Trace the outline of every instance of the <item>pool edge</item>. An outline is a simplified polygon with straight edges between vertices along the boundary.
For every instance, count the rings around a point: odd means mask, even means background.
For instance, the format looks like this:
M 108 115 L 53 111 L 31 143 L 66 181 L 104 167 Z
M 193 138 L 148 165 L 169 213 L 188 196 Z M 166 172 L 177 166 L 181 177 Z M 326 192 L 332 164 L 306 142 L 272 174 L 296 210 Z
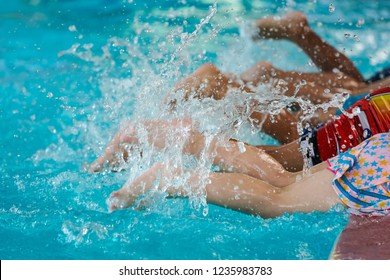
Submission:
M 346 226 L 335 241 L 333 248 L 329 257 L 330 260 L 386 260 L 390 259 L 390 217 L 365 217 L 352 215 Z

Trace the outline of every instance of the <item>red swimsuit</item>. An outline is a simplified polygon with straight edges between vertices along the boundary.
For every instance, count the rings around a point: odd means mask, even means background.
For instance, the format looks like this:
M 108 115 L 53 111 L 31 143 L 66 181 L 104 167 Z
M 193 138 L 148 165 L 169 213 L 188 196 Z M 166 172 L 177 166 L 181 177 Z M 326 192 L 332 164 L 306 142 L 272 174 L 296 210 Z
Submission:
M 309 160 L 309 165 L 314 165 L 324 161 L 337 155 L 341 152 L 344 152 L 351 148 L 356 146 L 365 140 L 376 134 L 390 131 L 390 87 L 388 87 L 374 92 L 368 95 L 354 104 L 347 112 L 354 115 L 351 118 L 344 114 L 342 114 L 332 121 L 325 124 L 315 129 L 309 130 L 305 135 L 301 137 L 301 150 L 306 153 Z

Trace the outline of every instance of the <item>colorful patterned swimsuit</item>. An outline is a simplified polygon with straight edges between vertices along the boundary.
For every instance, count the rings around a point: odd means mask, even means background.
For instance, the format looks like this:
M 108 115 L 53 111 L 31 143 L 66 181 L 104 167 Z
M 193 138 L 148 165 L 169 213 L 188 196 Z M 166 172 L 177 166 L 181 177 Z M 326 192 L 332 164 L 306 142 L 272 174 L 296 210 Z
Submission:
M 390 133 L 377 134 L 361 143 L 357 146 L 328 160 L 328 169 L 332 171 L 335 175 L 332 185 L 342 202 L 349 207 L 352 213 L 360 215 L 370 215 L 381 216 L 390 214 Z

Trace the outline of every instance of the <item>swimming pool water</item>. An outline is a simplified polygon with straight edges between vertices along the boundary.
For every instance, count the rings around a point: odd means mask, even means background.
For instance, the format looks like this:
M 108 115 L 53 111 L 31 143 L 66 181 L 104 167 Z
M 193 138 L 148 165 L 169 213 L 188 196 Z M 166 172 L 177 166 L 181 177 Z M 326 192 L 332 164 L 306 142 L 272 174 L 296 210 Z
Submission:
M 210 205 L 206 217 L 201 210 L 192 208 L 187 200 L 161 200 L 149 209 L 142 211 L 126 210 L 108 214 L 105 200 L 111 192 L 121 186 L 129 177 L 128 173 L 90 175 L 85 172 L 85 166 L 97 156 L 124 119 L 156 115 L 154 102 L 144 104 L 133 101 L 141 95 L 151 94 L 153 98 L 160 99 L 163 92 L 147 86 L 158 80 L 161 89 L 165 89 L 203 63 L 210 60 L 225 70 L 239 72 L 257 61 L 266 59 L 285 69 L 302 69 L 314 71 L 313 67 L 294 45 L 283 42 L 251 42 L 245 32 L 245 22 L 270 14 L 279 14 L 292 9 L 298 9 L 307 13 L 313 28 L 335 46 L 346 51 L 366 77 L 386 66 L 389 59 L 388 45 L 390 4 L 386 1 L 364 1 L 352 0 L 334 3 L 335 11 L 329 11 L 330 1 L 321 0 L 315 1 L 217 1 L 217 12 L 188 45 L 180 34 L 193 32 L 202 19 L 209 15 L 213 1 L 117 1 L 91 0 L 87 1 L 21 0 L 7 2 L 0 10 L 0 189 L 1 200 L 0 215 L 0 259 L 327 259 L 336 238 L 349 219 L 345 213 L 336 209 L 328 213 L 293 214 L 267 220 Z M 173 54 L 181 59 L 180 68 L 169 62 Z

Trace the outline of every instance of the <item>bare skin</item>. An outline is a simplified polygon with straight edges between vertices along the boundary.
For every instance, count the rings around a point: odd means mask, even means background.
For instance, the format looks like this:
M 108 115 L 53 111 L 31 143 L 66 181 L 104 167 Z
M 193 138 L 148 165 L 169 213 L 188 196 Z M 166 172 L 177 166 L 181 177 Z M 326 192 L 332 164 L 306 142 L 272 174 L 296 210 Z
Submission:
M 342 54 L 322 40 L 311 29 L 304 15 L 299 12 L 292 12 L 279 19 L 271 17 L 257 20 L 260 38 L 289 39 L 303 48 L 313 61 L 317 61 L 317 66 L 324 71 L 331 69 L 337 69 L 339 73 L 328 72 L 312 73 L 304 73 L 283 71 L 274 67 L 269 62 L 261 62 L 239 76 L 221 73 L 213 64 L 205 64 L 190 76 L 178 84 L 176 90 L 182 90 L 185 98 L 190 98 L 192 92 L 197 92 L 195 97 L 200 98 L 205 96 L 220 99 L 224 98 L 228 87 L 240 88 L 244 91 L 250 92 L 252 86 L 278 78 L 287 80 L 287 94 L 292 94 L 296 84 L 304 78 L 306 82 L 305 86 L 314 103 L 325 101 L 331 96 L 324 94 L 324 88 L 336 89 L 343 86 L 353 95 L 358 95 L 376 90 L 390 85 L 390 78 L 368 85 L 361 82 L 361 76 L 351 62 Z M 299 150 L 299 135 L 296 128 L 301 112 L 285 109 L 272 121 L 268 115 L 256 111 L 250 116 L 262 123 L 262 131 L 272 136 L 284 145 L 278 146 L 260 146 L 258 151 L 255 147 L 245 146 L 248 152 L 253 150 L 253 160 L 247 161 L 253 164 L 259 158 L 257 154 L 266 152 L 270 155 L 287 170 L 292 171 L 302 170 L 303 160 Z M 127 128 L 116 134 L 103 155 L 91 165 L 90 172 L 101 170 L 106 163 L 109 168 L 118 166 L 118 157 L 126 160 L 128 150 L 124 148 L 126 144 L 137 144 L 129 138 Z M 196 154 L 203 145 L 203 137 L 198 133 L 194 133 L 188 144 L 188 150 L 183 152 Z M 317 116 L 311 119 L 313 125 L 325 122 L 336 112 L 331 109 L 328 113 L 318 112 Z M 216 165 L 223 161 L 228 162 L 226 169 L 232 169 L 233 164 L 229 156 L 222 152 L 216 159 Z M 327 53 L 332 59 L 322 61 L 323 53 Z M 164 128 L 164 123 L 153 122 Z M 303 88 L 298 94 L 305 94 Z M 319 52 L 322 58 L 317 58 Z M 349 74 L 346 76 L 341 70 Z M 317 46 L 314 52 L 313 45 Z M 309 38 L 312 43 L 308 44 Z M 261 166 L 263 162 L 256 165 Z M 171 123 L 167 126 L 175 125 Z
M 289 171 L 302 169 L 302 159 L 299 155 L 297 133 L 293 128 L 300 116 L 300 112 L 292 112 L 285 110 L 278 116 L 276 126 L 267 115 L 256 112 L 251 116 L 262 122 L 265 118 L 262 130 L 276 137 L 281 143 L 288 143 L 277 148 L 265 147 L 256 147 L 230 140 L 227 145 L 221 145 L 216 141 L 212 142 L 207 152 L 214 153 L 213 164 L 219 166 L 221 172 L 211 174 L 205 189 L 208 202 L 225 207 L 266 218 L 294 212 L 328 211 L 331 207 L 341 202 L 331 186 L 334 175 L 326 169 L 326 163 L 319 164 L 306 173 Z M 324 92 L 326 88 L 332 93 L 344 91 L 357 95 L 390 85 L 390 78 L 371 85 L 364 84 L 362 77 L 352 63 L 343 55 L 320 39 L 310 28 L 304 15 L 291 13 L 279 19 L 271 18 L 257 20 L 260 38 L 289 39 L 303 49 L 323 72 L 313 73 L 289 72 L 278 69 L 266 62 L 259 63 L 240 75 L 223 74 L 213 64 L 207 64 L 177 85 L 176 91 L 182 91 L 185 99 L 192 98 L 212 97 L 218 100 L 224 98 L 228 87 L 240 88 L 244 92 L 253 92 L 253 87 L 261 83 L 271 82 L 277 84 L 277 80 L 283 79 L 286 83 L 286 95 L 306 96 L 314 103 L 326 102 L 331 97 Z M 205 137 L 195 129 L 191 118 L 167 121 L 147 121 L 142 123 L 143 128 L 147 130 L 147 139 L 138 139 L 137 128 L 130 125 L 119 131 L 114 137 L 103 154 L 90 167 L 89 172 L 97 172 L 106 167 L 115 168 L 128 157 L 128 146 L 139 145 L 141 140 L 146 142 L 154 148 L 162 149 L 170 144 L 166 141 L 173 131 L 185 131 L 187 137 L 181 152 L 199 157 L 204 151 Z M 169 181 L 180 175 L 182 171 L 173 168 L 171 163 L 158 163 L 149 170 L 111 195 L 109 201 L 110 211 L 131 207 L 139 197 L 154 189 L 167 192 L 170 197 L 189 197 L 188 190 L 183 187 L 164 189 Z M 330 115 L 320 114 L 313 120 L 313 124 L 328 120 Z M 199 181 L 199 176 L 193 171 L 188 171 L 190 174 L 189 185 Z M 307 83 L 296 93 L 296 87 L 303 79 Z M 239 149 L 243 144 L 246 149 Z
M 209 182 L 205 188 L 208 202 L 217 205 L 254 215 L 259 215 L 265 218 L 272 218 L 287 213 L 298 212 L 327 211 L 333 206 L 341 202 L 331 186 L 334 175 L 326 169 L 326 165 L 322 164 L 316 167 L 313 171 L 298 182 L 291 183 L 280 188 L 272 185 L 253 177 L 240 173 L 212 173 L 209 178 Z M 109 207 L 111 211 L 131 207 L 139 196 L 148 193 L 153 186 L 159 190 L 169 181 L 175 177 L 180 175 L 180 173 L 172 169 L 170 164 L 157 163 L 157 164 L 133 181 L 129 183 L 117 191 L 112 193 L 109 200 Z M 171 187 L 165 190 L 170 197 L 189 197 L 187 191 L 184 187 L 174 188 Z M 196 183 L 199 179 L 196 173 L 191 172 L 189 184 Z M 155 186 L 154 184 L 158 177 L 159 185 Z M 293 174 L 297 176 L 302 174 Z M 312 190 L 315 185 L 315 191 Z
M 364 82 L 363 76 L 361 74 L 347 57 L 336 49 L 328 44 L 315 33 L 310 27 L 304 14 L 298 11 L 293 11 L 280 18 L 274 17 L 263 18 L 256 21 L 256 24 L 259 28 L 258 36 L 261 38 L 282 39 L 286 39 L 292 41 L 302 48 L 323 73 L 331 73 L 336 69 L 358 82 Z
M 276 186 L 282 186 L 291 183 L 295 180 L 295 176 L 291 173 L 285 170 L 282 165 L 262 149 L 243 143 L 239 143 L 231 139 L 228 144 L 221 146 L 217 140 L 212 142 L 208 151 L 209 155 L 215 151 L 217 152 L 213 160 L 213 164 L 219 166 L 221 172 L 232 172 L 245 174 L 252 177 L 260 179 Z M 173 131 L 186 131 L 186 137 L 182 152 L 186 154 L 190 154 L 199 157 L 204 153 L 205 139 L 203 135 L 195 129 L 191 119 L 177 119 L 169 121 L 146 121 L 142 122 L 142 127 L 147 130 L 148 139 L 146 140 L 148 145 L 158 149 L 163 149 L 170 144 L 166 141 Z M 139 144 L 141 139 L 138 138 L 137 130 L 133 126 L 130 126 L 120 131 L 115 135 L 103 154 L 90 165 L 89 172 L 98 172 L 107 167 L 114 170 L 122 161 L 126 161 L 127 153 L 126 146 Z M 240 149 L 239 145 L 244 145 L 245 149 Z
M 328 211 L 331 207 L 341 202 L 331 186 L 333 174 L 327 170 L 325 163 L 316 166 L 304 175 L 300 172 L 292 173 L 285 169 L 283 165 L 290 169 L 299 168 L 300 160 L 292 160 L 297 153 L 298 147 L 297 142 L 290 141 L 299 137 L 291 128 L 298 120 L 300 113 L 285 111 L 278 116 L 276 128 L 266 115 L 256 112 L 251 117 L 256 118 L 263 123 L 263 129 L 283 143 L 291 142 L 278 149 L 273 149 L 266 147 L 258 148 L 231 140 L 227 145 L 219 146 L 217 142 L 212 143 L 209 152 L 217 151 L 213 163 L 219 166 L 221 173 L 211 173 L 209 182 L 205 188 L 208 202 L 214 204 L 267 218 L 294 212 Z M 323 72 L 316 73 L 287 72 L 279 69 L 266 62 L 259 63 L 239 76 L 221 73 L 214 65 L 206 64 L 192 75 L 177 85 L 176 90 L 184 92 L 184 99 L 193 98 L 212 97 L 218 100 L 224 98 L 228 87 L 236 87 L 248 93 L 260 83 L 276 83 L 281 79 L 286 82 L 286 95 L 306 96 L 314 103 L 320 103 L 329 100 L 330 96 L 325 93 L 325 89 L 335 92 L 346 91 L 354 95 L 368 92 L 389 85 L 389 79 L 368 86 L 364 83 L 362 75 L 346 57 L 320 39 L 310 28 L 304 16 L 299 13 L 291 13 L 280 19 L 270 18 L 258 20 L 259 36 L 263 38 L 288 39 L 300 46 Z M 162 190 L 165 184 L 180 174 L 181 170 L 172 170 L 172 165 L 168 163 L 158 163 L 149 170 L 111 195 L 109 205 L 111 211 L 132 206 L 138 197 L 148 193 L 152 187 Z M 174 129 L 185 130 L 188 135 L 182 152 L 198 156 L 202 153 L 205 140 L 202 134 L 195 130 L 190 119 L 144 122 L 143 126 L 148 132 L 148 145 L 162 149 L 167 145 L 168 134 Z M 126 160 L 128 150 L 126 144 L 135 145 L 140 144 L 135 127 L 129 126 L 117 133 L 102 156 L 91 165 L 90 172 L 100 171 L 106 163 L 110 168 L 120 163 L 118 157 Z M 188 197 L 187 188 L 171 188 L 165 190 L 170 197 Z M 192 171 L 190 177 L 189 185 L 199 181 L 198 175 Z M 322 114 L 313 123 L 323 122 L 330 116 Z M 296 87 L 303 80 L 307 81 L 297 93 Z M 243 152 L 238 145 L 246 146 Z M 311 191 L 315 184 L 316 192 Z M 157 178 L 159 183 L 155 185 Z
M 315 104 L 323 103 L 329 101 L 335 93 L 346 92 L 353 96 L 371 92 L 390 85 L 390 78 L 367 85 L 360 73 L 351 61 L 343 54 L 320 38 L 310 27 L 304 14 L 300 12 L 291 12 L 280 18 L 270 17 L 257 20 L 256 24 L 259 29 L 258 38 L 284 39 L 293 42 L 303 49 L 321 71 L 317 73 L 308 73 L 296 71 L 285 71 L 277 68 L 270 63 L 263 61 L 258 63 L 240 75 L 228 73 L 222 73 L 215 65 L 208 63 L 202 66 L 196 71 L 177 85 L 175 90 L 183 92 L 184 99 L 210 97 L 219 100 L 225 98 L 228 87 L 240 88 L 244 92 L 253 92 L 253 88 L 262 83 L 271 84 L 275 87 L 280 87 L 280 81 L 283 81 L 282 89 L 287 96 L 299 96 L 307 98 Z M 272 118 L 268 115 L 260 112 L 255 112 L 250 116 L 261 124 L 262 131 L 278 140 L 282 145 L 295 140 L 299 137 L 296 127 L 301 115 L 299 111 L 292 112 L 288 110 L 283 110 L 280 115 Z M 314 126 L 329 120 L 335 115 L 336 109 L 334 108 L 325 113 L 319 109 L 309 123 Z M 297 86 L 300 87 L 297 93 Z

